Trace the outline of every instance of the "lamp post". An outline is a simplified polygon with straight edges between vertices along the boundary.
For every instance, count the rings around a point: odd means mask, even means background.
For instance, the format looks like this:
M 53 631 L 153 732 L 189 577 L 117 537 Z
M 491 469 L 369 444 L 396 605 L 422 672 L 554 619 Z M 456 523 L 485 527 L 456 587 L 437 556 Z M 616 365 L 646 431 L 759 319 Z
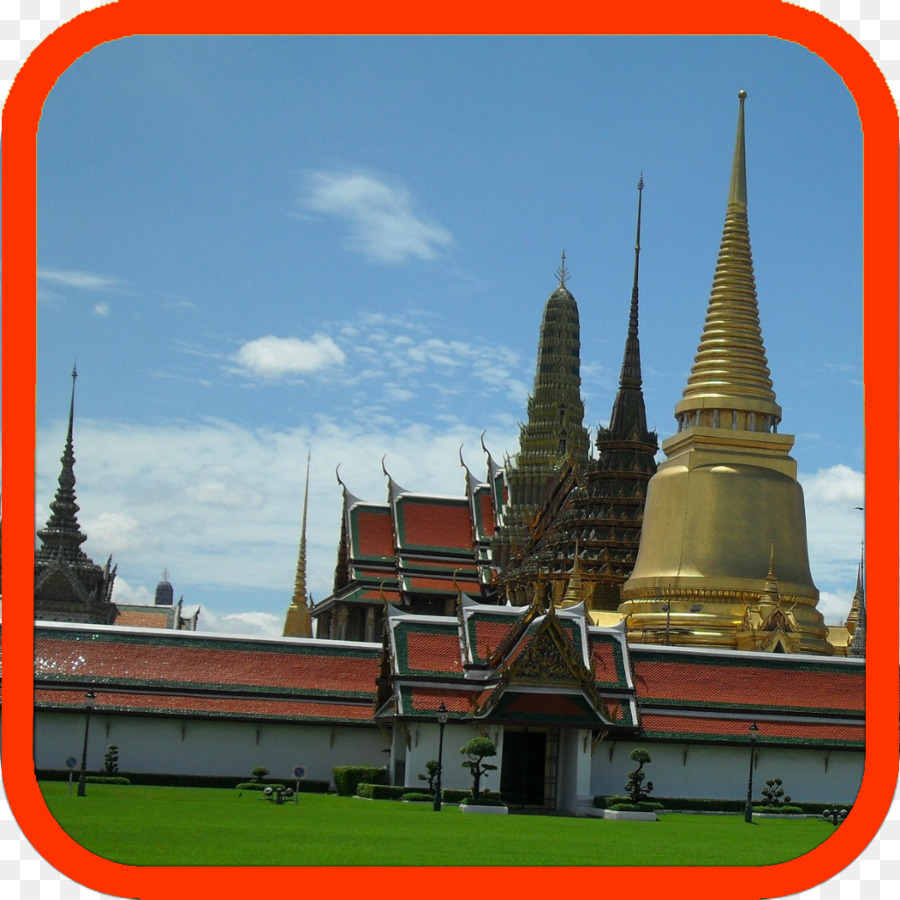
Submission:
M 86 795 L 86 768 L 90 717 L 95 701 L 95 695 L 93 690 L 88 690 L 85 696 L 85 718 L 84 739 L 81 766 L 77 791 L 77 796 L 82 797 Z
M 747 797 L 744 819 L 745 823 L 752 823 L 752 808 L 753 768 L 755 744 L 758 736 L 759 729 L 756 723 L 754 722 L 749 726 L 750 758 Z
M 448 712 L 443 701 L 442 701 L 438 711 L 437 719 L 439 724 L 439 745 L 438 762 L 435 783 L 435 793 L 433 811 L 441 812 L 441 796 L 442 788 L 441 784 L 442 768 L 442 753 L 444 729 L 449 716 Z

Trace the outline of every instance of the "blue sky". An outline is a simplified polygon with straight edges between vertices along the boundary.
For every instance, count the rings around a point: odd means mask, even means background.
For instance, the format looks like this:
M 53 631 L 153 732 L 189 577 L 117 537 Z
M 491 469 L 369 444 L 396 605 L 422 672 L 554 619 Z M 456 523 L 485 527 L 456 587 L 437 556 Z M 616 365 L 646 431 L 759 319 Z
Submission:
M 700 338 L 722 229 L 740 88 L 746 89 L 749 215 L 763 333 L 776 392 L 806 495 L 812 570 L 829 622 L 845 616 L 855 586 L 863 497 L 861 129 L 855 106 L 840 77 L 808 49 L 773 38 L 140 37 L 99 46 L 64 73 L 45 103 L 38 140 L 38 311 L 36 528 L 46 521 L 59 469 L 73 360 L 78 366 L 75 449 L 81 521 L 92 558 L 118 562 L 117 599 L 149 603 L 164 568 L 187 606 L 202 605 L 202 629 L 279 634 L 294 580 L 307 452 L 312 456 L 309 522 L 309 587 L 317 600 L 330 591 L 339 532 L 340 496 L 334 468 L 355 495 L 380 502 L 387 494 L 380 461 L 406 489 L 462 496 L 458 449 L 476 474 L 485 470 L 479 434 L 497 459 L 513 452 L 533 376 L 539 322 L 563 249 L 581 316 L 583 390 L 590 429 L 608 420 L 619 371 L 630 298 L 638 176 L 645 177 L 641 269 L 641 340 L 648 423 L 666 438 Z

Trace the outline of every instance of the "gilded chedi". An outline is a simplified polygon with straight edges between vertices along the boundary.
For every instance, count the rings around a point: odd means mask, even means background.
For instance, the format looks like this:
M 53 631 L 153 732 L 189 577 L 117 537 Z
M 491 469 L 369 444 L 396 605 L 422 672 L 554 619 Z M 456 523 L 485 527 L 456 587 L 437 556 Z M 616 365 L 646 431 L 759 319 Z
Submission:
M 677 433 L 661 443 L 666 457 L 649 483 L 639 552 L 631 575 L 624 585 L 619 612 L 626 617 L 629 640 L 782 652 L 832 654 L 809 567 L 804 500 L 791 451 L 795 438 L 777 432 L 782 410 L 776 401 L 761 332 L 748 227 L 744 117 L 745 94 L 742 90 L 724 230 L 703 332 L 688 382 L 675 409 Z

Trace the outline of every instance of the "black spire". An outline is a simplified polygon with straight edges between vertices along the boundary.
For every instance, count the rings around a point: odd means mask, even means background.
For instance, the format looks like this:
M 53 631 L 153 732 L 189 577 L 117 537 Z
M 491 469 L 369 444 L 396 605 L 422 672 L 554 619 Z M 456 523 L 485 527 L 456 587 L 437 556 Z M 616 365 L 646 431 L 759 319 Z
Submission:
M 638 332 L 639 310 L 639 268 L 643 179 L 642 173 L 638 183 L 638 202 L 633 283 L 628 330 L 620 376 L 619 387 L 612 411 L 609 428 L 604 430 L 613 440 L 625 440 L 632 438 L 645 441 L 649 440 L 643 396 L 639 339 Z
M 37 532 L 42 542 L 42 547 L 38 554 L 46 558 L 51 557 L 63 559 L 70 562 L 83 562 L 88 560 L 80 547 L 88 537 L 81 531 L 77 518 L 78 506 L 76 501 L 75 486 L 73 436 L 75 386 L 77 371 L 73 365 L 72 376 L 72 385 L 66 442 L 61 459 L 61 467 L 55 499 L 50 503 L 51 514 L 44 528 Z

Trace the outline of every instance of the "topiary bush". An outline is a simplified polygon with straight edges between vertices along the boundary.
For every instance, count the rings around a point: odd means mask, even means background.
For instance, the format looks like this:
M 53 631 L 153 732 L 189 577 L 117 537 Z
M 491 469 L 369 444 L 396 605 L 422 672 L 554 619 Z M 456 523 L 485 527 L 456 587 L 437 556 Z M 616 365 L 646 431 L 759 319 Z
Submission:
M 639 763 L 638 768 L 629 774 L 625 787 L 629 800 L 634 805 L 646 800 L 653 788 L 653 783 L 649 781 L 644 785 L 646 774 L 643 770 L 643 766 L 651 761 L 651 757 L 647 749 L 639 748 L 631 752 L 630 759 Z
M 761 791 L 764 801 L 764 806 L 776 809 L 791 802 L 791 797 L 785 793 L 782 787 L 782 779 L 777 778 L 767 779 L 766 786 Z
M 333 768 L 332 773 L 335 786 L 338 794 L 342 796 L 354 796 L 360 783 L 387 784 L 387 770 L 383 767 L 359 766 L 340 766 Z
M 460 749 L 460 753 L 468 756 L 468 760 L 460 765 L 469 769 L 473 779 L 472 799 L 477 800 L 481 794 L 480 787 L 481 778 L 486 777 L 489 772 L 498 769 L 495 765 L 484 763 L 484 758 L 497 756 L 496 746 L 493 741 L 486 737 L 475 737 Z
M 427 794 L 419 792 L 408 792 L 401 795 L 401 800 L 408 802 L 426 802 L 433 803 L 435 798 L 433 794 Z

